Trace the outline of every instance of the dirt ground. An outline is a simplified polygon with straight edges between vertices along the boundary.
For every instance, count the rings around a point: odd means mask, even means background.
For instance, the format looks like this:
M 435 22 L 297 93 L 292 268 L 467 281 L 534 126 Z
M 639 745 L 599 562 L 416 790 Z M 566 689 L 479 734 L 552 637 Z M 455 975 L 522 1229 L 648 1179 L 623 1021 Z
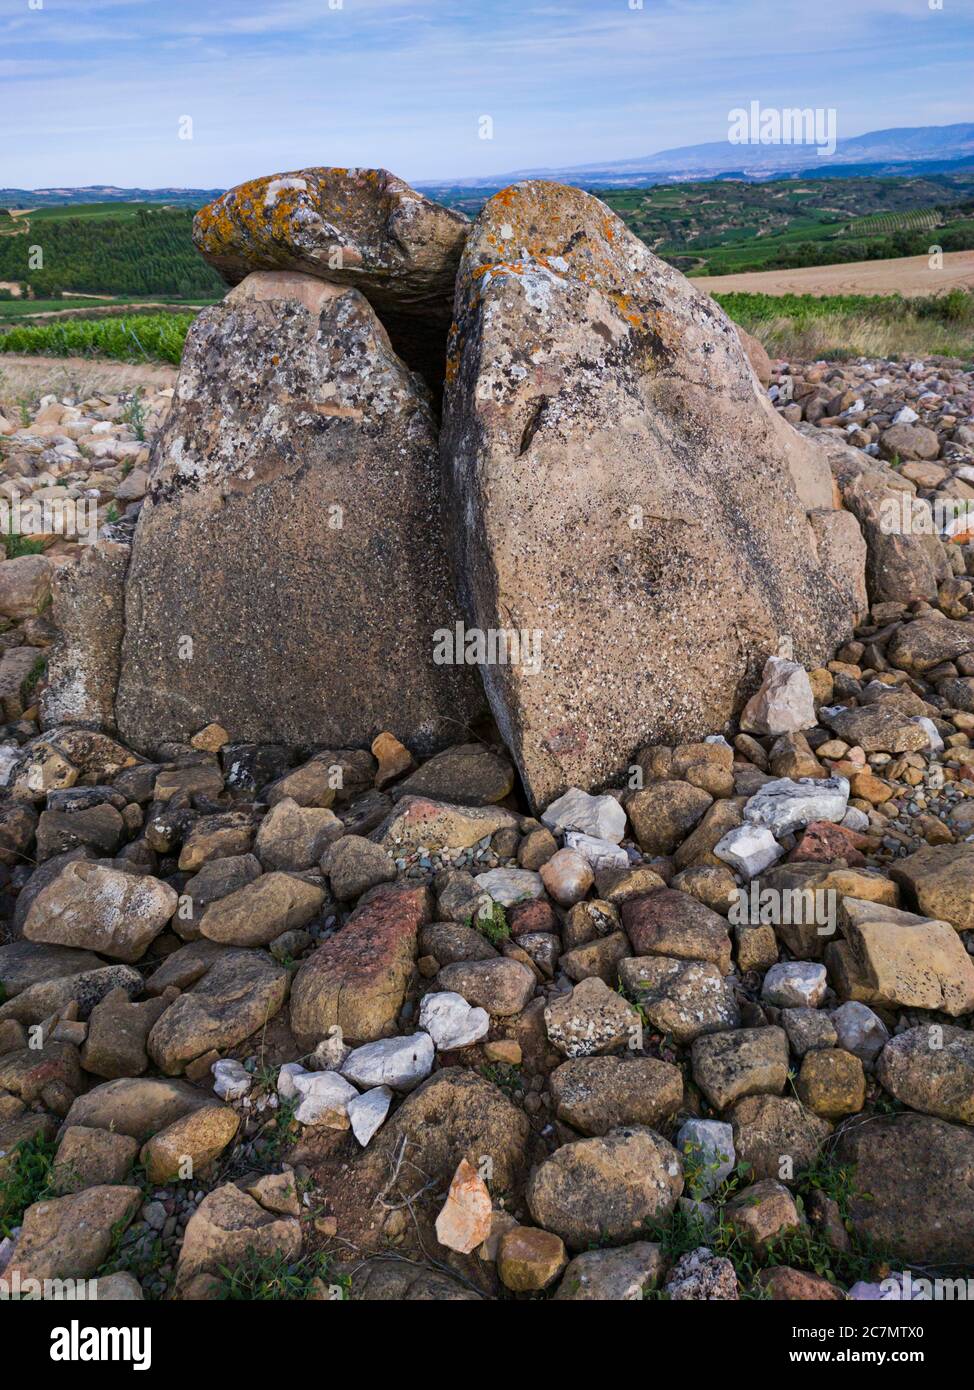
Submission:
M 50 393 L 59 397 L 68 396 L 82 399 L 93 394 L 105 393 L 114 394 L 130 390 L 137 386 L 158 389 L 174 386 L 178 372 L 174 365 L 132 363 L 80 357 L 50 357 L 0 353 L 0 402 L 15 402 L 22 397 L 35 397 Z
M 773 295 L 806 294 L 817 296 L 857 294 L 872 295 L 900 294 L 906 297 L 925 296 L 945 293 L 954 288 L 974 289 L 974 250 L 944 253 L 942 269 L 932 270 L 926 256 L 838 264 L 790 270 L 776 270 L 694 278 L 692 283 L 710 293 L 750 292 Z

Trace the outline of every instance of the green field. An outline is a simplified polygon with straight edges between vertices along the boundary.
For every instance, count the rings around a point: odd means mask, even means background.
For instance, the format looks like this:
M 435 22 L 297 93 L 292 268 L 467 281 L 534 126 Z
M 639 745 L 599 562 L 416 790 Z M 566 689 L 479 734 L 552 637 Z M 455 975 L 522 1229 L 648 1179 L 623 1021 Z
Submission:
M 0 298 L 0 321 L 19 318 L 47 312 L 54 312 L 71 309 L 96 308 L 112 304 L 113 300 L 106 298 L 88 298 L 82 299 L 66 296 L 59 299 L 10 299 Z
M 215 298 L 226 290 L 219 276 L 196 252 L 191 239 L 193 208 L 138 204 L 103 203 L 59 208 L 50 207 L 15 218 L 0 216 L 0 281 L 28 284 L 36 299 L 53 299 L 71 291 L 115 296 Z M 40 248 L 42 268 L 32 268 L 39 256 L 30 248 Z
M 41 325 L 19 325 L 0 335 L 0 352 L 54 356 L 96 356 L 131 362 L 152 361 L 179 363 L 186 334 L 194 314 L 159 313 L 85 320 L 77 319 Z
M 76 355 L 98 354 L 129 360 L 176 361 L 192 312 L 180 313 L 223 298 L 225 284 L 197 253 L 191 241 L 192 207 L 105 202 L 46 208 L 15 218 L 0 208 L 0 281 L 29 286 L 33 299 L 0 297 L 0 351 Z M 785 179 L 760 184 L 724 180 L 605 191 L 601 195 L 657 255 L 691 274 L 717 274 L 919 254 L 935 244 L 948 251 L 974 246 L 974 172 L 926 177 Z M 970 359 L 972 352 L 971 296 L 958 292 L 939 301 L 865 297 L 717 296 L 729 313 L 780 355 L 940 353 Z M 466 190 L 456 198 L 472 213 L 493 190 Z M 91 316 L 29 321 L 32 315 L 84 308 Z M 172 304 L 174 313 L 137 312 L 141 300 Z M 41 246 L 44 269 L 28 269 L 28 248 Z M 132 308 L 132 316 L 106 313 L 118 304 Z
M 740 293 L 717 294 L 713 296 L 731 318 L 759 339 L 772 356 L 808 360 L 821 358 L 836 359 L 864 356 L 885 358 L 942 355 L 968 361 L 974 359 L 974 295 L 956 288 L 946 295 L 909 299 L 898 296 L 847 296 L 773 295 Z
M 873 356 L 941 355 L 969 360 L 974 358 L 974 296 L 956 289 L 946 296 L 908 300 L 897 296 L 776 296 L 734 293 L 714 296 L 731 318 L 759 338 L 774 356 L 803 358 Z M 21 325 L 0 333 L 0 352 L 66 356 L 101 356 L 126 361 L 160 361 L 178 363 L 193 313 L 162 313 L 83 320 L 67 320 L 35 326 Z
M 922 177 L 780 180 L 761 184 L 727 181 L 665 185 L 646 189 L 608 190 L 599 194 L 655 253 L 687 273 L 714 275 L 926 254 L 933 243 L 948 251 L 974 248 L 974 177 L 974 173 Z

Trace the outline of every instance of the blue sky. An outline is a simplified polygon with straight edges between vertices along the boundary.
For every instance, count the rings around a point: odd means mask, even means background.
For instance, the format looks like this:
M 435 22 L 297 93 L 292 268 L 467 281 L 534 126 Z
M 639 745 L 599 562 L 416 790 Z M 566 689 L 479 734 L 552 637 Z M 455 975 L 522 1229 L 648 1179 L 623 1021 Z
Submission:
M 53 185 L 227 186 L 247 177 L 311 164 L 382 165 L 411 180 L 487 175 L 530 166 L 565 165 L 638 156 L 669 147 L 726 138 L 728 111 L 756 99 L 764 106 L 835 107 L 840 138 L 883 127 L 940 124 L 969 119 L 974 0 L 893 0 L 507 0 L 42 0 L 0 0 L 0 185 L 32 188 Z M 493 139 L 478 138 L 482 116 L 492 117 Z M 192 117 L 192 139 L 179 139 L 180 118 Z

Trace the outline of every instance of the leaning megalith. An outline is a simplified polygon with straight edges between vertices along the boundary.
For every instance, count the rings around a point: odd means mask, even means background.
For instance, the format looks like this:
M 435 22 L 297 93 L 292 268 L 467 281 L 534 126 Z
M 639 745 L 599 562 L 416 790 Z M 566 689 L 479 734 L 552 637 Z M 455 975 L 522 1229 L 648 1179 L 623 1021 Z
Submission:
M 215 721 L 235 739 L 336 747 L 361 746 L 386 729 L 417 750 L 456 740 L 483 699 L 473 669 L 434 662 L 434 634 L 459 620 L 443 542 L 435 427 L 426 390 L 395 353 L 372 307 L 360 292 L 297 273 L 254 273 L 190 328 L 172 408 L 153 455 L 151 483 L 137 526 L 126 583 L 124 635 L 115 715 L 121 736 L 140 750 L 188 736 Z
M 194 243 L 208 262 L 233 286 L 254 270 L 298 271 L 361 290 L 377 310 L 397 352 L 438 391 L 442 382 L 446 334 L 451 320 L 456 270 L 469 224 L 465 215 L 433 202 L 384 169 L 315 168 L 262 177 L 242 183 L 199 211 L 194 221 Z
M 775 414 L 748 363 L 736 330 L 717 305 L 649 251 L 602 202 L 576 189 L 531 180 L 505 189 L 488 202 L 471 229 L 459 271 L 441 439 L 448 523 L 467 623 L 490 638 L 502 634 L 482 672 L 491 706 L 534 805 L 544 805 L 570 785 L 593 788 L 620 776 L 642 744 L 686 742 L 720 729 L 756 686 L 762 665 L 786 637 L 803 663 L 824 661 L 853 626 L 852 595 L 862 591 L 861 574 L 832 575 L 820 561 L 808 511 L 827 512 L 835 505 L 826 455 Z M 862 552 L 834 546 L 830 551 L 861 571 Z

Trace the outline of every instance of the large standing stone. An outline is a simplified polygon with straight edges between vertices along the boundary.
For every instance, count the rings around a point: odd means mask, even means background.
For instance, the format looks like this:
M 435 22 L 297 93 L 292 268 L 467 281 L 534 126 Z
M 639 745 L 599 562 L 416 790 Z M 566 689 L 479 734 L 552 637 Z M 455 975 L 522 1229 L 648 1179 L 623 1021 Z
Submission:
M 442 381 L 445 338 L 451 320 L 456 269 L 468 227 L 464 215 L 430 201 L 385 169 L 312 168 L 253 179 L 232 189 L 196 214 L 193 238 L 202 255 L 233 285 L 254 270 L 302 271 L 334 284 L 356 287 L 374 305 L 399 353 L 433 382 Z
M 188 336 L 174 402 L 154 455 L 152 481 L 135 537 L 126 590 L 126 623 L 116 715 L 121 732 L 137 748 L 188 737 L 210 722 L 218 722 L 234 740 L 363 747 L 385 728 L 422 751 L 455 734 L 481 703 L 472 668 L 434 662 L 434 632 L 454 627 L 456 615 L 443 543 L 434 422 L 424 391 L 390 347 L 385 330 L 362 295 L 299 274 L 255 274 L 195 321 Z
M 850 626 L 848 602 L 820 564 L 806 510 L 832 507 L 832 484 L 825 455 L 781 420 L 759 390 L 734 327 L 715 304 L 652 254 L 605 205 L 584 191 L 524 181 L 489 200 L 471 231 L 458 273 L 456 327 L 448 354 L 443 453 L 463 604 L 469 622 L 485 633 L 516 632 L 522 640 L 482 671 L 491 705 L 533 803 L 543 805 L 571 784 L 589 788 L 623 774 L 635 750 L 647 742 L 684 743 L 719 729 L 733 713 L 786 632 L 793 637 L 797 660 L 819 661 Z

